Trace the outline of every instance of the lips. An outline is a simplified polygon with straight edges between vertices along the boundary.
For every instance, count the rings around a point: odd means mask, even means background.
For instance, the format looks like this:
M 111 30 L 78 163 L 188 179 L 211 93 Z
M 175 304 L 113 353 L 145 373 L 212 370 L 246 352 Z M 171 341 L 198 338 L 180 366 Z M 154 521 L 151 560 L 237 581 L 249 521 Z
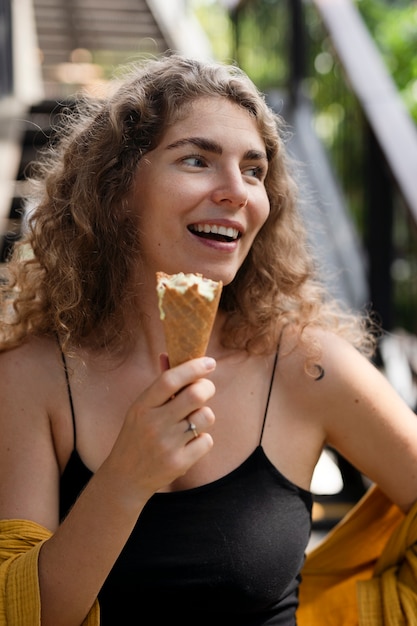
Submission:
M 188 230 L 200 237 L 212 239 L 220 241 L 235 241 L 241 237 L 241 232 L 237 228 L 214 224 L 200 223 L 195 224 L 188 225 Z

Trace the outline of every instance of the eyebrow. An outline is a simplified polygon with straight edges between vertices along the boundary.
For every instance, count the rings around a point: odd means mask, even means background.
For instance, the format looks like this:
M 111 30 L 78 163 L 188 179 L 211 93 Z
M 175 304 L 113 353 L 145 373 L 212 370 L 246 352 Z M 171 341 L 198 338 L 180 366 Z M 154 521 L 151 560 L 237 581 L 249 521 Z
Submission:
M 221 155 L 223 152 L 222 146 L 218 143 L 202 137 L 188 137 L 186 138 L 180 139 L 168 145 L 166 149 L 173 149 L 191 144 L 202 150 L 216 154 Z M 267 161 L 267 156 L 265 152 L 251 149 L 244 153 L 244 159 L 253 160 L 263 160 Z

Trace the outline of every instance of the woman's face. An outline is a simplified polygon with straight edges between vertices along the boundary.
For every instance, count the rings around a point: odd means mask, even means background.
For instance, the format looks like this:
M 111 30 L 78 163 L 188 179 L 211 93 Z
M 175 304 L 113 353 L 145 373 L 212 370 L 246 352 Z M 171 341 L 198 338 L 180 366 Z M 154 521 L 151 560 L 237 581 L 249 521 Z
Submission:
M 145 155 L 139 164 L 133 188 L 132 205 L 139 215 L 142 256 L 141 270 L 146 271 L 151 279 L 158 270 L 168 273 L 197 272 L 227 284 L 232 281 L 247 255 L 256 235 L 268 217 L 270 207 L 264 183 L 268 165 L 264 143 L 258 132 L 256 122 L 245 109 L 220 97 L 205 97 L 196 100 L 181 119 L 168 128 L 158 147 Z

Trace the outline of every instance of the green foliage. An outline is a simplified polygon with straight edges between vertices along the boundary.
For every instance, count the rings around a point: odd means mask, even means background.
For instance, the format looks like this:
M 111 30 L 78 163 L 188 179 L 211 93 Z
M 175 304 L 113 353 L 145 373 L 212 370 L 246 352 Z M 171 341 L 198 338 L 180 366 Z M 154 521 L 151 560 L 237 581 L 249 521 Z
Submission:
M 233 62 L 233 33 L 232 24 L 227 9 L 221 2 L 214 0 L 191 0 L 190 4 L 195 14 L 202 26 L 212 46 L 215 58 L 220 61 L 229 62 Z
M 279 0 L 262 0 L 262 2 L 245 2 L 243 8 L 238 13 L 238 19 L 234 20 L 232 14 L 224 7 L 227 3 L 220 0 L 191 0 L 192 7 L 211 42 L 216 58 L 221 61 L 234 62 L 244 69 L 261 90 L 267 90 L 285 84 L 288 79 L 288 38 L 289 32 L 287 3 Z
M 398 1 L 394 3 L 386 0 L 358 0 L 357 5 L 385 61 L 387 68 L 394 80 L 405 103 L 413 118 L 417 121 L 417 2 Z
M 191 5 L 204 28 L 212 44 L 216 58 L 223 61 L 233 61 L 241 65 L 259 87 L 264 90 L 283 86 L 288 78 L 288 39 L 289 31 L 287 2 L 280 0 L 267 0 L 242 3 L 243 8 L 239 12 L 239 21 L 233 22 L 226 7 L 227 2 L 220 0 L 191 0 Z M 405 103 L 413 118 L 417 121 L 417 0 L 356 0 L 357 5 L 374 39 L 380 50 L 389 72 L 393 78 Z M 326 42 L 319 39 L 323 35 L 317 14 L 311 7 L 309 3 L 305 3 L 309 34 L 317 48 L 316 63 L 326 63 Z M 320 45 L 322 50 L 318 51 Z

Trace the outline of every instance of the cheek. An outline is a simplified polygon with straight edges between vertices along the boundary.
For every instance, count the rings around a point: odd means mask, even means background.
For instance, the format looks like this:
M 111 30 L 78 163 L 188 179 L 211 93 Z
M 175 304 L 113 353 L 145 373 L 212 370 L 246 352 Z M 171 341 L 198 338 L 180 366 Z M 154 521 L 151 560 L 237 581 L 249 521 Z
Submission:
M 267 197 L 266 192 L 259 200 L 255 205 L 256 208 L 254 214 L 254 223 L 256 226 L 258 231 L 260 230 L 267 220 L 270 214 L 270 205 L 268 197 Z
M 252 226 L 252 230 L 250 240 L 248 239 L 246 242 L 249 248 L 252 246 L 260 231 L 263 227 L 267 221 L 270 214 L 270 205 L 268 199 L 262 198 L 255 204 L 255 208 L 251 216 Z
M 267 220 L 270 214 L 270 204 L 268 198 L 265 203 L 264 209 L 262 213 L 262 224 L 264 224 Z

